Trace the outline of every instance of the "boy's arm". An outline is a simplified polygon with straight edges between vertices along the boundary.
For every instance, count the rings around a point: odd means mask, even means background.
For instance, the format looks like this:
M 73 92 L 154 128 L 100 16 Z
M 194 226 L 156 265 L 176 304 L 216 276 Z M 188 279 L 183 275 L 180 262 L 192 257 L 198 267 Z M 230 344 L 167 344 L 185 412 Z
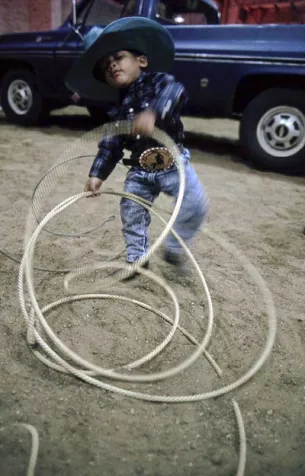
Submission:
M 151 136 L 157 119 L 165 120 L 175 114 L 179 114 L 187 99 L 187 95 L 184 87 L 181 83 L 177 82 L 173 76 L 165 73 L 156 73 L 152 79 L 154 91 L 154 99 L 149 104 L 148 109 L 137 115 L 133 122 L 132 133 L 135 135 Z
M 114 136 L 103 140 L 98 144 L 99 149 L 98 153 L 95 158 L 89 173 L 89 178 L 86 183 L 84 189 L 85 192 L 92 191 L 92 196 L 96 196 L 103 182 L 111 173 L 120 159 L 123 157 L 123 138 L 118 136 Z
M 187 101 L 187 94 L 183 85 L 175 80 L 175 78 L 171 75 L 167 74 L 157 73 L 153 79 L 153 83 L 155 92 L 155 99 L 152 100 L 149 106 L 149 108 L 155 112 L 158 118 L 162 120 L 166 119 L 168 116 L 172 116 L 175 113 L 179 113 Z
M 89 173 L 89 177 L 95 177 L 100 179 L 103 181 L 107 179 L 114 169 L 117 163 L 122 159 L 123 155 L 123 138 L 119 136 L 114 136 L 103 140 L 98 144 L 99 150 L 95 158 Z

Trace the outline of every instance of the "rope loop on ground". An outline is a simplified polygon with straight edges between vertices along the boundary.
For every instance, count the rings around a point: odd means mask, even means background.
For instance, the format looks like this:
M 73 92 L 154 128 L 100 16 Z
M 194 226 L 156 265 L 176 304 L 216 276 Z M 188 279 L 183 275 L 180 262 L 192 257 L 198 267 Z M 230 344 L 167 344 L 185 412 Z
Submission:
M 221 370 L 207 350 L 212 334 L 214 319 L 212 301 L 205 278 L 193 254 L 176 232 L 173 227 L 182 203 L 185 187 L 185 178 L 180 153 L 174 142 L 162 131 L 156 128 L 152 137 L 169 149 L 174 157 L 178 169 L 180 184 L 178 198 L 168 221 L 161 216 L 162 209 L 137 196 L 113 189 L 102 189 L 100 195 L 107 194 L 128 198 L 148 209 L 163 223 L 164 227 L 160 235 L 151 246 L 146 255 L 136 263 L 129 266 L 114 262 L 101 263 L 76 269 L 66 275 L 64 282 L 65 289 L 71 294 L 71 282 L 81 276 L 103 269 L 120 270 L 114 277 L 107 278 L 97 289 L 90 288 L 89 292 L 78 294 L 74 293 L 41 308 L 36 297 L 33 274 L 33 263 L 36 244 L 40 234 L 53 218 L 75 203 L 89 196 L 91 192 L 84 192 L 65 199 L 51 210 L 37 223 L 45 207 L 47 199 L 59 179 L 66 171 L 74 159 L 86 154 L 89 143 L 99 135 L 104 138 L 119 134 L 131 134 L 131 123 L 126 121 L 115 124 L 108 124 L 86 134 L 69 148 L 60 159 L 43 177 L 35 189 L 32 205 L 27 220 L 24 241 L 24 252 L 19 271 L 18 292 L 21 307 L 27 328 L 27 341 L 36 357 L 46 365 L 60 372 L 72 374 L 88 383 L 103 389 L 145 401 L 173 403 L 194 402 L 221 396 L 235 390 L 254 376 L 266 361 L 272 349 L 276 333 L 276 315 L 272 296 L 264 280 L 256 268 L 230 243 L 208 230 L 203 232 L 214 240 L 229 253 L 236 257 L 260 289 L 266 308 L 268 319 L 268 329 L 266 342 L 261 354 L 251 368 L 235 381 L 218 389 L 190 395 L 158 395 L 129 390 L 102 380 L 101 377 L 124 382 L 153 382 L 170 378 L 189 367 L 203 354 L 221 377 Z M 67 347 L 51 329 L 45 316 L 52 309 L 67 303 L 89 299 L 114 300 L 132 303 L 142 308 L 153 312 L 171 325 L 169 333 L 154 350 L 119 369 L 106 369 L 90 362 Z M 180 326 L 180 311 L 178 299 L 170 285 L 154 273 L 141 268 L 161 246 L 168 233 L 173 233 L 196 270 L 208 309 L 208 318 L 206 328 L 201 339 L 197 341 L 187 330 Z M 172 301 L 174 312 L 173 318 L 153 308 L 144 302 L 115 294 L 105 293 L 105 289 L 111 290 L 119 280 L 129 277 L 135 271 L 150 279 L 164 290 Z M 194 351 L 185 360 L 166 370 L 151 373 L 133 372 L 160 354 L 173 338 L 177 330 L 194 344 Z M 241 452 L 238 476 L 243 475 L 245 463 L 245 439 L 241 416 L 236 402 L 233 404 L 240 432 Z M 31 306 L 28 311 L 25 295 L 29 296 Z

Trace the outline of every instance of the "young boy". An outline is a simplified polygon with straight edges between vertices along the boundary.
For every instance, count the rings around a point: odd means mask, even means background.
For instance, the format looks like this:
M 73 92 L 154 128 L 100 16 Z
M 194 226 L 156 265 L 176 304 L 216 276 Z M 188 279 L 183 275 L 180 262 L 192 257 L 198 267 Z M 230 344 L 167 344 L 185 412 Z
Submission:
M 132 121 L 132 136 L 116 136 L 102 140 L 99 144 L 99 150 L 89 173 L 89 178 L 85 186 L 85 191 L 97 192 L 123 156 L 123 149 L 131 150 L 131 159 L 123 159 L 123 163 L 131 165 L 125 181 L 124 191 L 132 193 L 152 202 L 163 192 L 176 199 L 179 191 L 179 178 L 178 171 L 174 162 L 163 146 L 150 137 L 155 126 L 163 130 L 174 140 L 181 152 L 186 182 L 182 205 L 174 226 L 175 231 L 188 243 L 200 227 L 207 212 L 207 196 L 193 168 L 189 162 L 190 156 L 189 151 L 183 147 L 184 131 L 180 116 L 181 110 L 187 99 L 184 87 L 173 76 L 165 73 L 171 68 L 174 57 L 174 47 L 172 38 L 166 29 L 154 21 L 139 17 L 121 19 L 111 24 L 98 35 L 93 31 L 94 39 L 79 61 L 67 78 L 67 85 L 81 96 L 95 99 L 113 97 L 114 91 L 118 92 L 117 105 L 108 113 L 113 121 L 126 120 Z M 126 249 L 126 259 L 129 264 L 138 260 L 147 253 L 149 246 L 148 229 L 151 219 L 149 211 L 132 200 L 122 198 L 120 206 Z M 164 260 L 179 266 L 183 261 L 182 248 L 173 235 L 169 234 L 164 244 Z

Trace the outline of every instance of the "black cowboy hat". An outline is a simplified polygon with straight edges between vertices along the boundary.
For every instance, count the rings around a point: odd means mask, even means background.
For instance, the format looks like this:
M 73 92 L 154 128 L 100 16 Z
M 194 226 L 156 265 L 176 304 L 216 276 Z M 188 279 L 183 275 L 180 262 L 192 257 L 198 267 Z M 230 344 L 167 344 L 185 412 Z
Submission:
M 150 19 L 139 17 L 126 17 L 113 22 L 105 28 L 93 27 L 85 38 L 85 51 L 76 63 L 68 73 L 65 81 L 68 88 L 72 91 L 77 93 L 82 97 L 97 100 L 105 100 L 109 101 L 114 100 L 118 97 L 118 90 L 110 86 L 95 76 L 94 71 L 97 62 L 102 58 L 121 50 L 130 50 L 139 52 L 145 55 L 148 60 L 148 66 L 144 71 L 155 72 L 165 72 L 170 71 L 174 58 L 174 42 L 169 32 L 160 24 Z

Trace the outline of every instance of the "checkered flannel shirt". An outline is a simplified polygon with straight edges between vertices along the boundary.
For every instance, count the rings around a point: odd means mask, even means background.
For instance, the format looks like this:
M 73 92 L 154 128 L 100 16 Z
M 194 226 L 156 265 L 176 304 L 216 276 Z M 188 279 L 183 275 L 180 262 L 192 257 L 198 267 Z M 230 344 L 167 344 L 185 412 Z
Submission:
M 165 73 L 147 73 L 143 72 L 131 86 L 126 90 L 121 90 L 122 95 L 120 99 L 120 104 L 112 109 L 108 114 L 113 121 L 128 120 L 133 120 L 135 115 L 147 109 L 153 110 L 157 115 L 156 126 L 166 132 L 177 144 L 182 146 L 184 135 L 184 129 L 180 117 L 181 110 L 187 100 L 187 96 L 183 85 L 177 82 L 173 76 Z M 117 164 L 122 158 L 124 153 L 123 149 L 131 150 L 131 158 L 137 158 L 148 148 L 163 145 L 150 138 L 144 138 L 137 139 L 132 136 L 126 136 L 118 135 L 102 140 L 98 145 L 99 149 L 89 173 L 89 177 L 97 177 L 104 180 L 109 176 Z

